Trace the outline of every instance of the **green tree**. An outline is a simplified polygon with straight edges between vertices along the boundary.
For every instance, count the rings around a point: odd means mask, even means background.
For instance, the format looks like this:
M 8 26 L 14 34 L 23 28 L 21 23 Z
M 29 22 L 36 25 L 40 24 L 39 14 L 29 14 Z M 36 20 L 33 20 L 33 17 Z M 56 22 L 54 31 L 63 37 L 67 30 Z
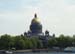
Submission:
M 16 36 L 14 40 L 15 40 L 15 48 L 18 49 L 24 49 L 25 47 L 25 41 L 23 40 L 21 36 Z
M 37 45 L 36 38 L 31 38 L 30 40 L 32 43 L 33 47 L 31 48 L 37 48 Z
M 3 49 L 10 49 L 11 47 L 14 43 L 13 44 L 12 37 L 10 35 L 4 34 L 6 35 L 2 35 L 0 39 L 0 48 Z
M 31 43 L 30 39 L 29 39 L 25 41 L 25 48 L 27 49 L 31 49 L 33 46 L 32 41 Z
M 49 39 L 48 42 L 48 46 L 52 48 L 53 47 L 57 44 L 57 40 L 53 38 L 51 39 Z
M 56 40 L 57 40 L 57 46 L 61 48 L 63 48 L 68 47 L 72 45 L 72 38 L 68 36 L 64 36 L 62 33 Z

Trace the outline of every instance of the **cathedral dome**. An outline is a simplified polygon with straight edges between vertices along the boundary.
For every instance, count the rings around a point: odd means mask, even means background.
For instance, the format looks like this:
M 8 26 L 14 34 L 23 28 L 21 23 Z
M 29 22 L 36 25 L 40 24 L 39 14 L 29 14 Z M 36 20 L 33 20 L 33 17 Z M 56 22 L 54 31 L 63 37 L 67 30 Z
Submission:
M 32 21 L 32 23 L 40 23 L 40 19 L 38 18 L 34 18 Z
M 36 14 L 35 13 L 33 20 L 32 18 L 32 23 L 40 23 L 40 19 L 38 18 Z
M 38 19 L 37 14 L 35 14 L 34 17 L 31 22 L 30 29 L 32 33 L 42 33 L 42 24 L 40 22 L 39 17 Z

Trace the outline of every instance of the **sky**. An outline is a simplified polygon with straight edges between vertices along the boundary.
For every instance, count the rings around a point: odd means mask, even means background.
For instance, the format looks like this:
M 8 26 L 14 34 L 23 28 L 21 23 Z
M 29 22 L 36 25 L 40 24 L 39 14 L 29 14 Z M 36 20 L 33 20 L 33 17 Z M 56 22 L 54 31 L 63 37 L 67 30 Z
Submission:
M 50 34 L 56 33 L 54 34 L 58 35 L 62 34 L 67 35 L 74 35 L 75 33 L 75 0 L 0 0 L 0 34 L 9 34 L 14 35 L 23 34 L 23 33 L 28 31 L 29 29 L 30 23 L 31 25 L 31 21 L 33 18 L 35 13 L 37 13 L 39 19 L 40 19 L 43 26 L 43 33 L 46 29 L 47 30 L 51 33 Z

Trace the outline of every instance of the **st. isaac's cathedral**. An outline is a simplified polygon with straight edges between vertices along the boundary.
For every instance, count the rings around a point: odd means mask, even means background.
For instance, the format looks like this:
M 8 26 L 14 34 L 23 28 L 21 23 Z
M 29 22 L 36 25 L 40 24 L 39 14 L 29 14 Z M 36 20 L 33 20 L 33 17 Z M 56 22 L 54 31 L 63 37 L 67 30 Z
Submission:
M 54 38 L 55 36 L 55 34 L 51 35 L 50 35 L 48 30 L 46 30 L 44 34 L 42 31 L 42 25 L 38 17 L 37 18 L 37 14 L 34 14 L 34 17 L 31 22 L 30 26 L 29 30 L 30 29 L 29 31 L 24 33 L 24 35 L 30 38 L 35 37 L 36 37 L 42 40 L 47 40 L 51 38 Z

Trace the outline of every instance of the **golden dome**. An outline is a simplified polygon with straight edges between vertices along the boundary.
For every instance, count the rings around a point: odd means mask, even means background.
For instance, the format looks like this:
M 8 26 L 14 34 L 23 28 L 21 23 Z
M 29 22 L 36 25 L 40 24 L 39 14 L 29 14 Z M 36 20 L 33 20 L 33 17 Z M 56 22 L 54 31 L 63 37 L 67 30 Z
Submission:
M 34 20 L 33 18 L 32 23 L 40 23 L 40 19 L 36 17 L 38 16 L 35 14 L 34 16 Z
M 34 18 L 32 21 L 32 23 L 40 23 L 40 19 L 38 18 Z

